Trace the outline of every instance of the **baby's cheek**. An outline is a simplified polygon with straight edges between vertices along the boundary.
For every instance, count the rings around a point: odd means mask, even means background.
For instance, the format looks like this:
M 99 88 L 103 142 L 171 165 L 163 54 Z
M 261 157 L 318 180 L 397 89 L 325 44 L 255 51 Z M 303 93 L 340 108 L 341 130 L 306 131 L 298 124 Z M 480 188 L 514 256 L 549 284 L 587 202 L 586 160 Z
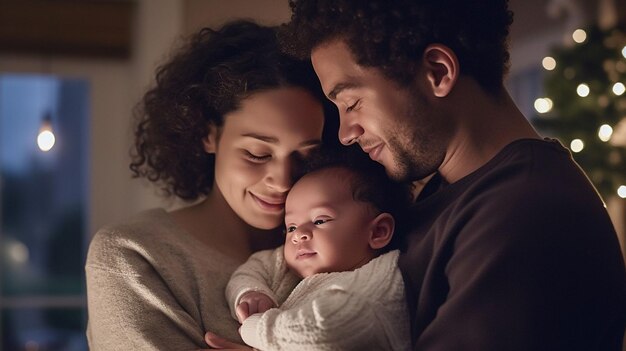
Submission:
M 288 241 L 286 241 L 284 247 L 284 255 L 286 263 L 289 268 L 292 268 L 295 255 L 294 249 L 290 246 Z

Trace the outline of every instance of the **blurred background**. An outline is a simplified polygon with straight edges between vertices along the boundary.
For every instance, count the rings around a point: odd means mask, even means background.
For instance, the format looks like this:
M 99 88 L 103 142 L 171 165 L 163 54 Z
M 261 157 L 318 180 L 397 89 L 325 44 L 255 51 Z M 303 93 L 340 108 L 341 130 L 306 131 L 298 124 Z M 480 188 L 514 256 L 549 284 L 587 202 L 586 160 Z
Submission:
M 252 18 L 264 24 L 279 24 L 290 19 L 286 0 L 0 0 L 0 350 L 86 350 L 85 328 L 87 319 L 84 274 L 85 253 L 91 237 L 99 227 L 151 207 L 171 208 L 182 204 L 159 197 L 156 190 L 144 181 L 131 179 L 128 156 L 132 140 L 131 110 L 153 80 L 154 71 L 180 43 L 180 39 L 206 26 L 216 26 L 235 18 Z M 523 112 L 544 135 L 556 137 L 569 148 L 601 193 L 618 232 L 624 253 L 626 233 L 626 59 L 625 0 L 509 0 L 516 17 L 511 29 L 511 68 L 505 84 Z

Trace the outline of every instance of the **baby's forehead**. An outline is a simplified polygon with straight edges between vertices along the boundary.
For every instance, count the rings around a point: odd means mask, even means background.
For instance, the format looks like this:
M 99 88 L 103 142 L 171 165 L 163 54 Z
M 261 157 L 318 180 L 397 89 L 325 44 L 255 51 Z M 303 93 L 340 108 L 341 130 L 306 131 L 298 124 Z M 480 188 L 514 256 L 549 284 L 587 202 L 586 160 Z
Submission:
M 340 166 L 332 166 L 310 172 L 301 177 L 293 186 L 291 190 L 288 194 L 288 198 L 299 195 L 305 190 L 315 191 L 328 190 L 341 193 L 352 194 L 355 177 L 354 173 L 348 168 Z
M 327 184 L 330 182 L 338 182 L 342 185 L 349 189 L 355 180 L 355 176 L 354 171 L 344 166 L 332 166 L 313 171 L 304 175 L 296 184 L 300 182 L 300 181 L 315 182 Z

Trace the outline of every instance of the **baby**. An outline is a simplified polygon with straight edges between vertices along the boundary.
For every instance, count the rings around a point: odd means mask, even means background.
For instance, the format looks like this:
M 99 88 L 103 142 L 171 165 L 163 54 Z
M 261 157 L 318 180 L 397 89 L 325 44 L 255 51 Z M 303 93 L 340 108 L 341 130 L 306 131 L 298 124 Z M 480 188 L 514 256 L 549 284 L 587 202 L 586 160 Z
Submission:
M 360 153 L 348 157 L 318 160 L 311 170 L 296 182 L 287 196 L 285 219 L 286 229 L 285 244 L 277 249 L 257 252 L 233 274 L 226 290 L 226 296 L 233 315 L 242 323 L 240 334 L 247 344 L 261 350 L 405 350 L 410 349 L 409 321 L 402 278 L 397 266 L 398 250 L 395 250 L 394 230 L 397 226 L 394 216 L 400 216 L 408 206 L 409 196 L 408 188 L 390 181 L 381 166 L 372 162 L 354 162 Z

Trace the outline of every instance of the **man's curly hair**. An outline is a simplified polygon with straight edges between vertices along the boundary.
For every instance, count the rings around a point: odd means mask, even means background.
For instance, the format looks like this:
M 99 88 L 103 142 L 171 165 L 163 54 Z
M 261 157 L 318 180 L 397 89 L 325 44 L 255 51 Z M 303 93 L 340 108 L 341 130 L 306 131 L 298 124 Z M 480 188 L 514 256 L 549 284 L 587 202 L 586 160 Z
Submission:
M 501 91 L 503 78 L 509 68 L 509 58 L 507 38 L 513 15 L 508 8 L 508 0 L 290 0 L 292 18 L 288 28 L 290 47 L 298 56 L 309 57 L 311 50 L 323 44 L 336 39 L 344 40 L 351 50 L 359 65 L 379 68 L 388 77 L 407 87 L 410 83 L 424 50 L 430 44 L 437 43 L 445 45 L 454 51 L 460 63 L 461 74 L 473 77 L 485 90 L 496 94 Z
M 157 69 L 155 86 L 148 91 L 136 109 L 135 143 L 131 155 L 132 161 L 130 168 L 134 177 L 144 177 L 161 185 L 167 195 L 175 195 L 185 200 L 193 200 L 210 192 L 214 178 L 214 155 L 205 153 L 202 141 L 208 134 L 210 125 L 217 127 L 223 126 L 224 115 L 239 108 L 242 100 L 257 92 L 283 87 L 299 87 L 307 90 L 320 101 L 324 100 L 319 83 L 310 63 L 296 59 L 282 52 L 274 28 L 260 26 L 249 21 L 236 21 L 228 24 L 218 30 L 206 28 L 196 34 L 166 63 Z

